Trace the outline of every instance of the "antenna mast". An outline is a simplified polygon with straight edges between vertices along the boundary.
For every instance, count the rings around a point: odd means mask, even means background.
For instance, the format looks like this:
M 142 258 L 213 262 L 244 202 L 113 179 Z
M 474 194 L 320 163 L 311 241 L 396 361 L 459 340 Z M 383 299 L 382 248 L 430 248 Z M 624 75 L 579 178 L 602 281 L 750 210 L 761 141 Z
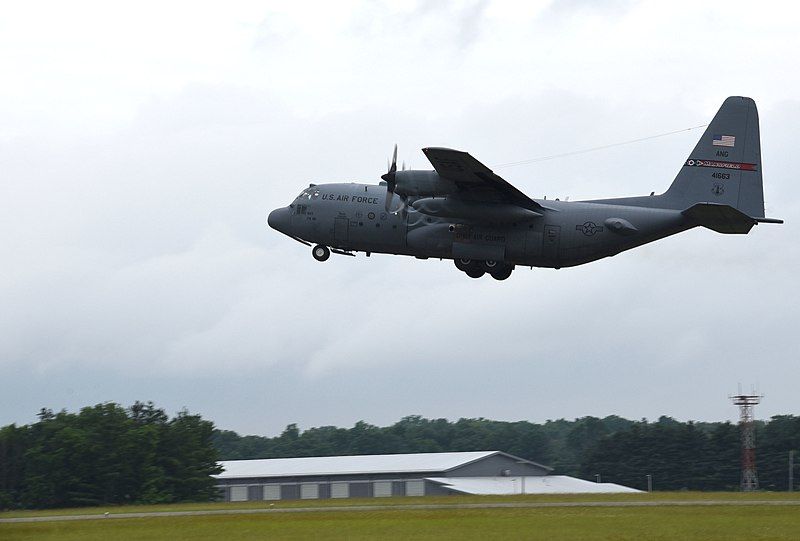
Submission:
M 754 406 L 759 404 L 764 395 L 748 394 L 741 394 L 741 389 L 739 394 L 730 397 L 734 404 L 738 406 L 740 410 L 740 419 L 739 423 L 741 436 L 741 490 L 745 492 L 758 490 L 758 482 L 756 470 L 755 455 L 756 446 L 755 441 Z

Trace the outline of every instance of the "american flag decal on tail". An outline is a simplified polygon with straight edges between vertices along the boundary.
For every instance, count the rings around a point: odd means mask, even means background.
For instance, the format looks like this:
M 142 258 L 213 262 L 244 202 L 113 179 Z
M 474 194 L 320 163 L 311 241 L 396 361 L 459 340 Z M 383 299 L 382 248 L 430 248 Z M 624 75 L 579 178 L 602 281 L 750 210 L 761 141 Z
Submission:
M 713 135 L 713 146 L 735 147 L 735 136 L 727 135 Z

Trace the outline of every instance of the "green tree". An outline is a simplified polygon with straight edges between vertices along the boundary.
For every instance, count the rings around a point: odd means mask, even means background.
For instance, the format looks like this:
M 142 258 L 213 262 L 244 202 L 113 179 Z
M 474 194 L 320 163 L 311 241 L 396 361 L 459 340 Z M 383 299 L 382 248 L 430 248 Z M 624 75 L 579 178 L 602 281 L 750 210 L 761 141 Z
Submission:
M 25 451 L 28 445 L 28 427 L 18 427 L 13 424 L 0 429 L 0 509 L 5 509 L 17 506 L 24 486 L 24 459 Z
M 789 415 L 774 416 L 756 435 L 757 447 L 756 458 L 760 488 L 771 490 L 788 490 L 788 470 L 789 452 L 794 450 L 796 455 L 800 453 L 800 417 Z
M 0 429 L 0 507 L 52 507 L 162 501 L 188 501 L 213 499 L 215 495 L 213 473 L 218 473 L 217 455 L 212 443 L 213 424 L 185 411 L 170 420 L 166 414 L 151 403 L 136 403 L 127 409 L 111 402 L 83 408 L 78 414 L 41 409 L 38 422 L 22 427 L 11 425 Z

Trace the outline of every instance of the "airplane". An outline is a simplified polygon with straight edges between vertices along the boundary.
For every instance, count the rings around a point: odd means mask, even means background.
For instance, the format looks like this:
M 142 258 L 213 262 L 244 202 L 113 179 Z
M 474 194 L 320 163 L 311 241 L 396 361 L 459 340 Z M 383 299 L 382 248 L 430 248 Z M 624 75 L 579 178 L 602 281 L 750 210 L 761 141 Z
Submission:
M 476 279 L 487 274 L 498 280 L 506 280 L 517 266 L 560 268 L 586 264 L 700 226 L 725 234 L 746 234 L 758 223 L 784 223 L 780 219 L 765 218 L 758 115 L 755 103 L 751 98 L 734 96 L 726 99 L 665 193 L 657 195 L 578 201 L 534 199 L 521 192 L 467 152 L 433 146 L 421 149 L 435 170 L 397 170 L 397 145 L 390 166 L 379 184 L 343 183 L 309 185 L 290 205 L 268 213 L 268 226 L 312 248 L 313 258 L 326 262 L 331 253 L 352 256 L 357 252 L 407 255 L 422 259 L 452 259 L 459 270 Z M 399 207 L 393 208 L 394 195 L 400 199 Z

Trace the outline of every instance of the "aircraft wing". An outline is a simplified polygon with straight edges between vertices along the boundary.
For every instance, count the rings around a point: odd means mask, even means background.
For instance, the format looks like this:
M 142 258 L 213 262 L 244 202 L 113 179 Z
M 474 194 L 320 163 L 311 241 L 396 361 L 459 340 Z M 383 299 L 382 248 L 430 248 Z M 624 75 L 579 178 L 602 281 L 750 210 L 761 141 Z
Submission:
M 465 200 L 480 202 L 508 203 L 532 210 L 542 209 L 541 205 L 530 198 L 466 152 L 440 147 L 429 147 L 421 149 L 433 166 L 439 176 L 454 181 L 459 188 L 458 197 Z

